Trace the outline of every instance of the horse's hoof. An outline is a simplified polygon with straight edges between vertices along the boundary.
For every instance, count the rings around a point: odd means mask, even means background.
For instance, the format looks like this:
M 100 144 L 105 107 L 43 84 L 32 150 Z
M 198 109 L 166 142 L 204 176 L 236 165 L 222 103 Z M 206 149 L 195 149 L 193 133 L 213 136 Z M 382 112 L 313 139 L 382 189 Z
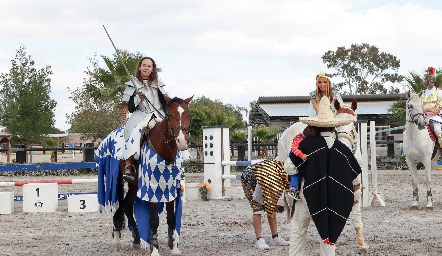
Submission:
M 366 254 L 367 254 L 369 250 L 369 246 L 367 245 L 365 246 L 361 246 L 360 249 L 361 253 Z
M 151 255 L 152 256 L 160 256 L 159 252 L 157 248 L 153 248 Z
M 174 248 L 171 252 L 171 255 L 176 256 L 181 255 L 181 253 L 179 249 L 178 248 Z
M 420 208 L 416 205 L 412 205 L 411 208 L 413 210 L 417 210 Z
M 114 252 L 121 250 L 121 244 L 119 243 L 117 244 L 113 244 L 113 248 Z
M 138 250 L 142 249 L 141 248 L 141 244 L 133 244 L 133 249 Z
M 433 210 L 433 206 L 426 206 L 426 210 Z

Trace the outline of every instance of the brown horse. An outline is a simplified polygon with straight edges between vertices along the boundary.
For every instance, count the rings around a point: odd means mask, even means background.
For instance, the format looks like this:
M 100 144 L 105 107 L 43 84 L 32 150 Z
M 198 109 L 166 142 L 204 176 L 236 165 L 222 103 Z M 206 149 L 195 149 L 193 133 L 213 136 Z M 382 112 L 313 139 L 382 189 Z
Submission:
M 124 128 L 118 128 L 105 138 L 98 148 L 98 155 L 96 156 L 99 172 L 98 195 L 100 204 L 103 208 L 114 212 L 113 219 L 114 226 L 113 231 L 114 247 L 119 250 L 121 231 L 125 227 L 124 219 L 125 214 L 133 237 L 133 244 L 135 248 L 140 248 L 141 239 L 150 244 L 151 255 L 158 255 L 158 248 L 157 231 L 159 224 L 159 214 L 166 205 L 168 230 L 168 246 L 172 251 L 172 255 L 180 255 L 178 244 L 181 222 L 181 190 L 179 186 L 182 162 L 180 151 L 187 149 L 190 132 L 190 112 L 188 106 L 193 96 L 184 100 L 179 98 L 170 98 L 165 96 L 167 107 L 164 119 L 151 128 L 144 128 L 142 136 L 142 146 L 140 160 L 136 165 L 137 173 L 134 180 L 128 182 L 128 192 L 124 195 L 122 178 L 126 161 L 119 161 L 119 156 L 124 146 L 123 136 Z

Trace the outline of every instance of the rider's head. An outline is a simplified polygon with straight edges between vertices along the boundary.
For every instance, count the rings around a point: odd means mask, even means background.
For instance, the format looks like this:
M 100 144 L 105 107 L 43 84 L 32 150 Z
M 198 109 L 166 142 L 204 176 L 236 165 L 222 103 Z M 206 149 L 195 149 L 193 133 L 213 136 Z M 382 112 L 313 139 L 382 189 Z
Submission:
M 435 69 L 432 67 L 428 67 L 426 76 L 425 77 L 425 85 L 428 87 L 426 88 L 432 89 L 436 82 Z
M 142 57 L 138 63 L 135 73 L 135 77 L 140 81 L 147 80 L 150 82 L 156 81 L 158 77 L 157 72 L 157 67 L 155 61 L 150 57 Z
M 321 71 L 316 77 L 316 93 L 317 99 L 321 99 L 322 97 L 326 95 L 330 100 L 331 103 L 333 97 L 332 94 L 331 82 L 329 77 L 323 72 Z

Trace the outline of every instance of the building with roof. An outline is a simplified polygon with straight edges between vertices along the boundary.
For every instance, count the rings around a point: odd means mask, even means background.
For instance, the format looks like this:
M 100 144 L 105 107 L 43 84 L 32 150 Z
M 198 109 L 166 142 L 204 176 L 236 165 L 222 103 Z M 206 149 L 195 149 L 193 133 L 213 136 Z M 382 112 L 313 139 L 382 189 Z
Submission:
M 270 96 L 268 97 L 259 97 L 257 103 L 250 112 L 249 119 L 249 123 L 254 125 L 263 124 L 270 126 L 278 126 L 282 128 L 286 128 L 295 122 L 299 121 L 299 117 L 307 117 L 309 112 L 310 96 Z M 393 103 L 402 98 L 405 98 L 405 94 L 381 94 L 377 95 L 341 95 L 345 104 L 350 104 L 353 99 L 356 99 L 358 103 L 357 107 L 358 121 L 375 121 L 377 126 L 387 125 L 387 112 Z

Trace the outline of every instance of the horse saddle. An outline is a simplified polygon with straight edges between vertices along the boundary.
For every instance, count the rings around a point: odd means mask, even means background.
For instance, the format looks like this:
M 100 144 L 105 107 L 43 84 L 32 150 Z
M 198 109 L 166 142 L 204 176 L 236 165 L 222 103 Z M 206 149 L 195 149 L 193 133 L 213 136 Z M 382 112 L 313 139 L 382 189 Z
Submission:
M 425 125 L 427 126 L 427 129 L 430 137 L 432 141 L 437 141 L 437 137 L 431 128 L 429 124 Z
M 437 137 L 431 128 L 431 125 L 427 124 L 427 128 L 429 135 L 430 139 L 433 141 L 435 141 L 435 143 L 431 159 L 433 159 L 435 156 L 438 150 L 439 149 L 442 153 L 442 149 L 437 139 Z

